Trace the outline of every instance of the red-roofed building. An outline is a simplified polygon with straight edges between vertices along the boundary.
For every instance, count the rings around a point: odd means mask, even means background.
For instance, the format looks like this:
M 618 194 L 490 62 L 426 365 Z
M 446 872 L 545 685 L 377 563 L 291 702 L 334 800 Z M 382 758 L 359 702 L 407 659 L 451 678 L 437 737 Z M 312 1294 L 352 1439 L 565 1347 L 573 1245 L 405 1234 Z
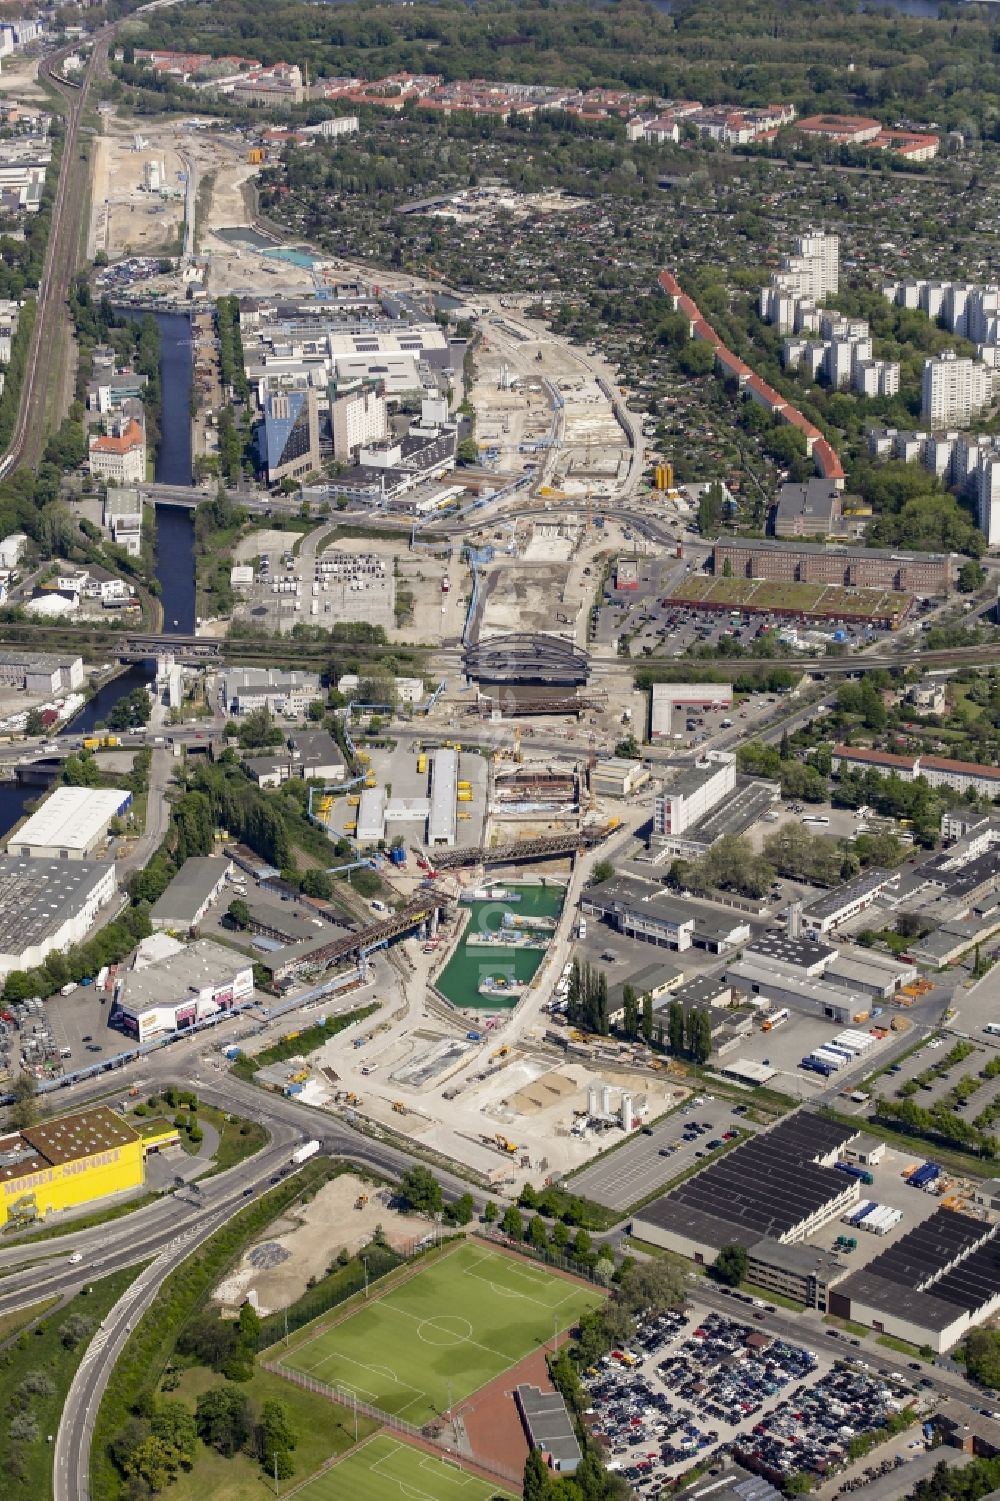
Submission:
M 842 745 L 834 746 L 831 759 L 831 765 L 834 772 L 839 772 L 842 766 L 850 770 L 873 770 L 885 775 L 894 774 L 906 781 L 913 781 L 918 773 L 919 759 L 868 748 Z
M 843 488 L 845 477 L 845 473 L 839 457 L 826 439 L 820 438 L 814 444 L 812 453 L 819 473 L 823 478 L 828 479 L 837 484 L 838 488 Z

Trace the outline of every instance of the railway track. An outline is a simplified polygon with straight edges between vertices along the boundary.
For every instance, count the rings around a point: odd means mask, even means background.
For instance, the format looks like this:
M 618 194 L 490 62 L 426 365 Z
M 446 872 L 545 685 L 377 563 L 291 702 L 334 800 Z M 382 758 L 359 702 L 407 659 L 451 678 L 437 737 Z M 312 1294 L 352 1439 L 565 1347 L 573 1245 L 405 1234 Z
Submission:
M 48 57 L 45 70 L 50 84 L 67 100 L 62 154 L 43 271 L 36 299 L 35 319 L 28 351 L 17 419 L 11 442 L 0 461 L 0 480 L 7 477 L 23 464 L 36 467 L 41 458 L 46 435 L 45 410 L 51 385 L 61 377 L 59 322 L 66 319 L 69 287 L 77 264 L 79 230 L 87 200 L 88 174 L 79 170 L 79 128 L 92 78 L 106 63 L 113 26 L 96 34 L 89 61 L 79 82 L 69 82 L 56 71 L 76 48 L 66 47 Z

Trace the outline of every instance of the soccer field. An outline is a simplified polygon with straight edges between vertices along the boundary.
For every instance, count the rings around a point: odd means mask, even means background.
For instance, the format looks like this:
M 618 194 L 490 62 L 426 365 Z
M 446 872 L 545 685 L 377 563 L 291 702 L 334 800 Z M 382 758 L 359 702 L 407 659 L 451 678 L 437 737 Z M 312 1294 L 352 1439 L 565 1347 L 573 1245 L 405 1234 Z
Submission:
M 497 1484 L 484 1481 L 393 1437 L 378 1435 L 304 1487 L 298 1494 L 302 1501 L 491 1501 L 494 1496 L 506 1494 Z
M 418 1426 L 464 1398 L 575 1323 L 583 1312 L 602 1303 L 601 1294 L 550 1273 L 545 1269 L 474 1242 L 464 1242 L 381 1297 L 376 1297 L 339 1323 L 288 1351 L 280 1362 Z

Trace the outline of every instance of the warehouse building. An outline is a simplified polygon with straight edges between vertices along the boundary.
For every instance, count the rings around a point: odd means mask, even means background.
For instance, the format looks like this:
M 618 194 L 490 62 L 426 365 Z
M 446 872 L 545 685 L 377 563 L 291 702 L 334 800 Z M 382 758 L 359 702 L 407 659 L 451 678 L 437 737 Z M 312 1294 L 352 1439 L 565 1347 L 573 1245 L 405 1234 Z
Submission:
M 872 1000 L 888 1000 L 913 972 L 912 966 L 897 960 L 873 954 L 864 949 L 848 946 L 835 947 L 819 940 L 768 932 L 758 937 L 745 948 L 744 958 L 755 965 L 772 967 L 776 973 L 792 973 L 801 978 L 811 978 Z
M 725 978 L 734 990 L 748 996 L 755 996 L 792 1008 L 801 1013 L 821 1018 L 842 1025 L 851 1021 L 854 1015 L 865 1009 L 863 998 L 826 983 L 823 979 L 785 969 L 762 959 L 756 960 L 749 954 L 726 967 Z
M 125 812 L 132 800 L 131 792 L 119 789 L 104 789 L 66 786 L 56 789 L 15 833 L 8 843 L 8 855 L 41 859 L 84 860 L 95 851 L 105 838 L 112 819 Z
M 50 1214 L 79 1207 L 144 1186 L 144 1144 L 132 1128 L 108 1106 L 100 1106 L 0 1137 L 0 1229 L 9 1224 L 19 1226 L 46 1220 Z
M 750 925 L 738 914 L 727 917 L 713 909 L 675 898 L 659 885 L 624 875 L 583 890 L 580 900 L 580 912 L 606 921 L 626 936 L 681 952 L 693 946 L 722 955 L 750 938 Z
M 891 893 L 891 889 L 899 883 L 899 874 L 887 870 L 877 869 L 865 872 L 854 879 L 814 899 L 802 909 L 802 921 L 807 932 L 820 936 L 838 927 L 864 911 L 883 893 Z
M 649 780 L 649 771 L 640 760 L 617 757 L 607 757 L 597 761 L 591 774 L 591 789 L 595 795 L 620 799 L 629 796 Z
M 804 1110 L 790 1115 L 769 1130 L 745 1142 L 634 1216 L 632 1230 L 633 1235 L 705 1265 L 712 1263 L 723 1245 L 738 1244 L 749 1250 L 767 1238 L 786 1245 L 799 1243 L 858 1202 L 858 1183 L 832 1167 L 843 1147 L 857 1132 Z
M 686 684 L 682 683 L 654 683 L 651 692 L 650 740 L 655 742 L 670 738 L 672 731 L 672 716 L 675 708 L 687 714 L 698 711 L 731 708 L 733 699 L 732 685 L 725 683 Z
M 227 879 L 233 869 L 232 861 L 216 856 L 188 858 L 150 911 L 150 918 L 153 928 L 186 932 L 196 926 L 225 887 Z
M 0 857 L 0 976 L 5 977 L 13 970 L 26 970 L 40 965 L 51 950 L 65 951 L 86 939 L 100 910 L 114 898 L 117 889 L 114 863 L 67 862 L 6 856 Z
M 119 983 L 112 1021 L 141 1043 L 183 1031 L 219 1013 L 232 1010 L 250 1001 L 253 995 L 253 970 L 244 957 L 216 942 L 200 940 L 163 960 L 128 972 Z
M 950 1349 L 969 1329 L 1000 1311 L 1000 1243 L 997 1225 L 941 1208 L 928 1219 L 905 1234 L 865 1267 L 838 1285 L 831 1294 L 830 1312 L 918 1346 L 928 1345 L 938 1354 Z
M 0 651 L 0 684 L 35 693 L 47 694 L 75 690 L 82 686 L 84 679 L 83 660 L 78 656 L 62 656 L 54 654 L 24 652 L 12 647 Z
M 456 843 L 457 829 L 458 753 L 453 749 L 443 747 L 435 751 L 433 756 L 430 807 L 427 826 L 427 843 L 429 847 L 442 846 L 452 847 Z

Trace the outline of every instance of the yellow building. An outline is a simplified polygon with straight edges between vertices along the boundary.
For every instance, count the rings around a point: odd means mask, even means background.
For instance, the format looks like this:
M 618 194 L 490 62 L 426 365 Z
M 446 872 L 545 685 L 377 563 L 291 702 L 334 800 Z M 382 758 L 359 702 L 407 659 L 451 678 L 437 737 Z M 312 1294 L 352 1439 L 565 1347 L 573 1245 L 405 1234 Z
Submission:
M 82 1206 L 144 1185 L 145 1148 L 141 1139 L 119 1114 L 102 1105 L 0 1138 L 0 1228 L 12 1220 L 24 1223 L 45 1219 L 50 1213 Z

